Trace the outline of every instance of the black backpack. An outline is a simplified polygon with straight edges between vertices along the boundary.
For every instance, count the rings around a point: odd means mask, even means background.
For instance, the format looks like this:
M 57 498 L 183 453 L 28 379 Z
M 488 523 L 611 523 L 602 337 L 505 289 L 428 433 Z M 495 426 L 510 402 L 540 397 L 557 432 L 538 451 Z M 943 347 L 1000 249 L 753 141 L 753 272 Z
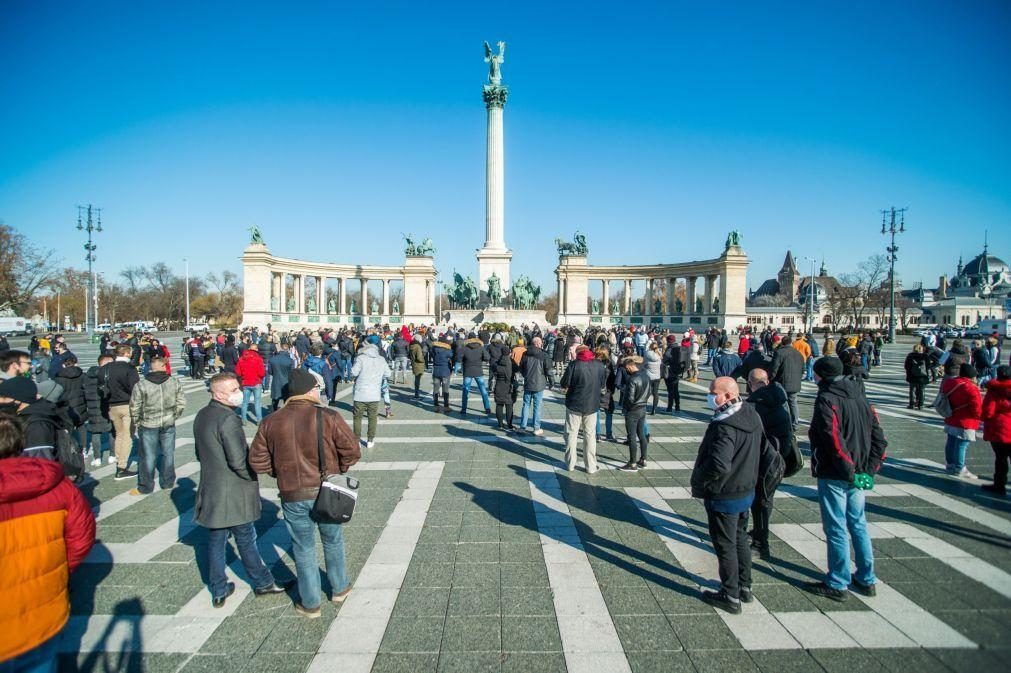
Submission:
M 913 362 L 913 371 L 914 375 L 918 378 L 927 378 L 929 374 L 925 360 L 926 359 L 918 358 Z
M 756 497 L 759 502 L 769 502 L 783 480 L 786 467 L 786 462 L 778 449 L 776 439 L 767 437 L 763 432 L 759 468 L 759 476 L 756 488 Z
M 85 465 L 82 451 L 73 435 L 65 428 L 57 426 L 55 434 L 56 438 L 55 451 L 57 460 L 63 468 L 65 476 L 75 483 L 83 481 L 85 474 Z

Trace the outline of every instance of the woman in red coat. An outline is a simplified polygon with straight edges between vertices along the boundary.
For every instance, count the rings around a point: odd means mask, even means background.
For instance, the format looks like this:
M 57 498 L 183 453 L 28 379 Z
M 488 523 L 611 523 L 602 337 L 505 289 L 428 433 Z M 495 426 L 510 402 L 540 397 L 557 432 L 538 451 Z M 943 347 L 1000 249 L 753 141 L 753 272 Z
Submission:
M 996 377 L 989 382 L 986 395 L 982 404 L 982 415 L 984 423 L 983 439 L 990 442 L 995 455 L 995 464 L 993 484 L 986 484 L 981 487 L 984 491 L 1004 496 L 1011 459 L 1011 365 L 997 366 Z
M 947 437 L 945 448 L 946 469 L 949 474 L 968 479 L 976 478 L 965 466 L 965 456 L 969 443 L 976 440 L 976 434 L 982 419 L 982 400 L 976 381 L 977 372 L 973 366 L 967 363 L 961 363 L 956 371 L 953 366 L 945 368 L 947 376 L 940 385 L 940 392 L 946 395 L 953 413 L 944 419 L 944 427 Z

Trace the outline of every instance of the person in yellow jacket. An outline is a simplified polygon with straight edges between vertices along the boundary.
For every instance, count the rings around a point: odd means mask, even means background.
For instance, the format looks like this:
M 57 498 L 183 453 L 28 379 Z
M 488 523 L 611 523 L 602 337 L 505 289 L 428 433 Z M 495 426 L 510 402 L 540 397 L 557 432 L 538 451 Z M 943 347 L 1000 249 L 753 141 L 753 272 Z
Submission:
M 95 541 L 95 520 L 93 512 L 82 494 L 64 475 L 60 463 L 48 459 L 21 456 L 24 446 L 23 427 L 17 417 L 0 413 L 0 566 L 0 671 L 44 673 L 56 672 L 59 635 L 69 618 L 70 610 L 68 587 L 69 576 L 84 560 Z
M 792 343 L 793 348 L 797 350 L 804 357 L 805 363 L 810 359 L 812 353 L 810 345 L 807 343 L 806 339 L 803 335 L 799 335 Z

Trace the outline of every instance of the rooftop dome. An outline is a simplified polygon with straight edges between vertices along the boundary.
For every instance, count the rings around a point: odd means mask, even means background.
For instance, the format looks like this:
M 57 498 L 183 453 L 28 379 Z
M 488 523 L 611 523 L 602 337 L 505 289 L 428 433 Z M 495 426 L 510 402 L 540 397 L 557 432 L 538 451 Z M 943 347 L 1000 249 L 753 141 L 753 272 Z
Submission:
M 1001 275 L 1008 272 L 1009 268 L 1006 262 L 996 256 L 988 254 L 984 252 L 974 258 L 964 266 L 963 273 L 964 276 L 975 276 L 981 274 L 981 265 L 985 273 Z M 986 261 L 985 266 L 983 263 L 984 257 Z

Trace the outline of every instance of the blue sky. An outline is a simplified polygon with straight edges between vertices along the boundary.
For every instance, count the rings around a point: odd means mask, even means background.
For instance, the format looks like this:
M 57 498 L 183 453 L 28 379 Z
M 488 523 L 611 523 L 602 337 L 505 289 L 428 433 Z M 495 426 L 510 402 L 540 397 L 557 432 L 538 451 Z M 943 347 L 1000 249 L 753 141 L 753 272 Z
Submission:
M 249 225 L 256 223 L 275 254 L 317 260 L 374 264 L 402 263 L 401 231 L 434 238 L 439 268 L 477 274 L 473 251 L 483 243 L 484 173 L 483 40 L 508 42 L 503 81 L 511 87 L 506 112 L 506 241 L 514 251 L 513 276 L 526 273 L 553 291 L 554 238 L 580 230 L 588 236 L 592 264 L 651 263 L 716 257 L 728 230 L 739 229 L 751 259 L 750 286 L 775 273 L 788 246 L 796 255 L 825 256 L 831 273 L 842 273 L 885 246 L 878 210 L 890 205 L 909 206 L 898 269 L 906 283 L 952 271 L 959 253 L 976 255 L 989 228 L 992 253 L 1011 259 L 1011 4 L 1002 0 L 961 2 L 343 3 L 46 3 L 6 0 L 0 14 L 0 217 L 73 264 L 83 258 L 75 205 L 92 202 L 105 208 L 97 258 L 103 273 L 161 260 L 178 267 L 187 256 L 194 274 L 226 268 L 237 270 Z

